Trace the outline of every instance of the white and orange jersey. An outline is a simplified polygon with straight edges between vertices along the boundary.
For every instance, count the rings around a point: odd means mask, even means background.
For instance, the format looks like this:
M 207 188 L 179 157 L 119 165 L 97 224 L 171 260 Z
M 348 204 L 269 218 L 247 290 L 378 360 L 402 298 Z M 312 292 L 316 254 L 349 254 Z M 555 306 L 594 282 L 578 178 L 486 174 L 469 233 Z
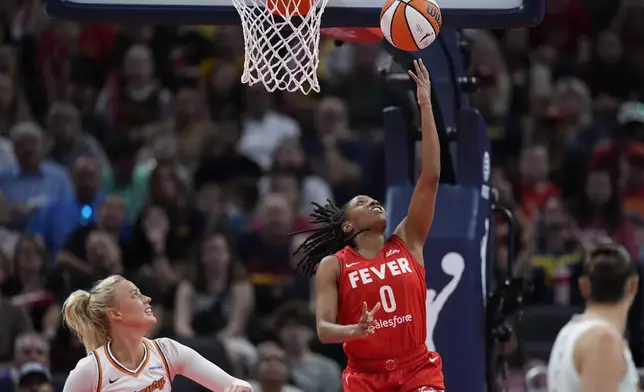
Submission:
M 231 376 L 190 348 L 170 339 L 162 338 L 154 340 L 143 339 L 144 351 L 144 358 L 136 369 L 129 369 L 122 365 L 112 354 L 109 343 L 88 354 L 85 358 L 81 359 L 66 381 L 63 392 L 170 392 L 172 381 L 176 375 L 182 375 L 213 391 L 223 391 L 228 385 L 249 386 L 240 390 L 252 391 L 250 384 Z
M 144 339 L 143 343 L 145 350 L 144 358 L 136 369 L 129 369 L 122 365 L 112 354 L 109 343 L 92 352 L 89 356 L 93 356 L 96 363 L 98 373 L 97 388 L 97 392 L 117 392 L 121 391 L 144 392 L 170 392 L 173 377 L 170 372 L 167 360 L 157 341 L 153 340 Z

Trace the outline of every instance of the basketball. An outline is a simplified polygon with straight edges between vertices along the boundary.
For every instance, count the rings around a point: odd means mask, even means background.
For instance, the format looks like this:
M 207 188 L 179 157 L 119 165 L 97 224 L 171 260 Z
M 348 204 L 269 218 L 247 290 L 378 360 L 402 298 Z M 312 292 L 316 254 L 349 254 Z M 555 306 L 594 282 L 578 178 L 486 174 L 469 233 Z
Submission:
M 382 9 L 380 19 L 380 25 L 384 36 L 390 44 L 399 49 L 410 52 L 418 51 L 427 47 L 434 42 L 440 31 L 442 24 L 442 17 L 440 8 L 434 0 L 387 0 Z

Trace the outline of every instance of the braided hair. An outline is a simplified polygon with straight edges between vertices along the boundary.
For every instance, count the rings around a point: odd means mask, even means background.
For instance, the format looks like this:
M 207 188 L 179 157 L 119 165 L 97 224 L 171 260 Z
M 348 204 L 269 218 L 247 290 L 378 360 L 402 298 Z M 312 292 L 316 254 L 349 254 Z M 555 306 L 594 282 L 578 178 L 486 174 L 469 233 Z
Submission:
M 313 202 L 314 210 L 310 215 L 310 223 L 317 225 L 317 227 L 288 234 L 293 235 L 305 233 L 313 233 L 295 250 L 294 255 L 302 252 L 303 256 L 297 265 L 297 270 L 303 275 L 307 277 L 313 277 L 321 260 L 326 256 L 336 253 L 348 245 L 355 246 L 354 241 L 354 237 L 366 230 L 362 230 L 348 236 L 342 231 L 342 225 L 345 220 L 345 207 L 339 207 L 335 205 L 329 199 L 324 206 L 317 203 Z

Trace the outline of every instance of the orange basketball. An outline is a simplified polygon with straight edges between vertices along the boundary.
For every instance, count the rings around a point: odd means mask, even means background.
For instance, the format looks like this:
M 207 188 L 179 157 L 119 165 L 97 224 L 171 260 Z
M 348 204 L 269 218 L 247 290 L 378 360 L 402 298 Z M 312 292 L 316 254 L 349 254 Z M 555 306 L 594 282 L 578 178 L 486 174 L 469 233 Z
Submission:
M 269 10 L 274 14 L 279 16 L 283 18 L 287 18 L 293 16 L 303 16 L 307 14 L 312 7 L 314 0 L 267 0 L 267 5 Z
M 442 24 L 442 19 L 441 10 L 434 0 L 387 0 L 382 9 L 380 17 L 380 24 L 383 34 L 387 41 L 397 48 L 402 50 L 411 52 L 421 50 L 427 47 L 434 42 L 440 31 Z

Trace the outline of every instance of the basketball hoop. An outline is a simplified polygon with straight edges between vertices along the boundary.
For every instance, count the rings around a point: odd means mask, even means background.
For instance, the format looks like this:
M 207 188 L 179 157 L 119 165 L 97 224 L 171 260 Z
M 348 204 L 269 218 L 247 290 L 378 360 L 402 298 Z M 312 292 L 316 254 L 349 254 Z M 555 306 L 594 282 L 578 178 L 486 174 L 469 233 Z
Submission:
M 311 90 L 319 92 L 320 88 L 317 76 L 321 19 L 328 0 L 233 0 L 233 4 L 240 16 L 243 29 L 245 48 L 244 70 L 241 81 L 250 85 L 261 83 L 271 92 L 276 90 L 299 91 L 307 95 Z

